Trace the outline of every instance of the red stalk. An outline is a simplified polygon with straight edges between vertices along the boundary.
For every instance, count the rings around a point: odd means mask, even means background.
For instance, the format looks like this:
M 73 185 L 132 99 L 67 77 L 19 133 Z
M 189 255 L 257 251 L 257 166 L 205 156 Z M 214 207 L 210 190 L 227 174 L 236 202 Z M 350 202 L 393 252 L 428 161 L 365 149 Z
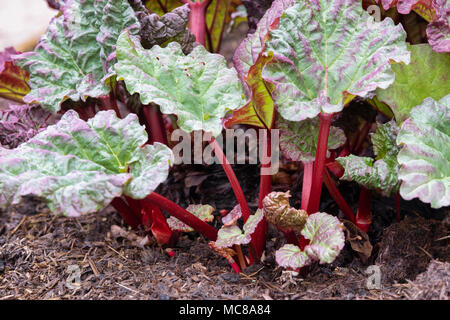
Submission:
M 180 220 L 200 233 L 210 240 L 215 242 L 217 238 L 217 230 L 213 227 L 198 218 L 192 214 L 175 203 L 164 197 L 154 192 L 145 198 L 145 202 L 149 202 L 157 206 L 161 209 Z
M 206 9 L 210 2 L 210 0 L 203 0 L 202 2 L 190 0 L 182 0 L 183 3 L 189 3 L 190 13 L 189 21 L 190 27 L 190 31 L 196 36 L 196 41 L 205 46 L 206 40 Z
M 372 124 L 371 122 L 366 122 L 362 129 L 358 132 L 360 132 L 356 145 L 357 146 L 354 146 L 353 150 L 352 150 L 354 154 L 360 154 L 361 152 L 362 146 L 366 138 L 370 131 Z
M 158 106 L 153 104 L 148 105 L 142 105 L 142 112 L 145 118 L 147 132 L 150 134 L 150 141 L 162 143 L 167 145 L 168 143 L 163 118 Z
M 336 186 L 327 169 L 325 169 L 324 176 L 324 182 L 330 194 L 337 204 L 342 211 L 352 223 L 355 223 L 355 216 L 352 210 L 349 206 Z
M 225 155 L 222 149 L 215 139 L 211 137 L 210 144 L 213 149 L 216 156 L 219 160 L 226 174 L 240 206 L 242 211 L 244 222 L 247 220 L 250 215 L 250 210 L 241 187 L 234 172 Z
M 308 207 L 308 204 L 310 199 L 312 183 L 313 178 L 314 166 L 314 162 L 313 162 L 304 163 L 303 181 L 302 188 L 302 190 L 301 209 L 306 211 Z
M 111 203 L 113 207 L 117 210 L 122 217 L 125 222 L 133 228 L 137 228 L 138 224 L 139 226 L 141 222 L 140 216 L 130 208 L 122 198 L 116 198 L 113 199 Z
M 361 189 L 358 207 L 355 223 L 357 227 L 361 229 L 363 232 L 367 232 L 372 222 L 371 207 L 371 191 L 363 187 Z
M 90 99 L 88 99 L 88 101 L 77 108 L 76 110 L 82 120 L 86 121 L 89 119 L 94 117 L 96 113 L 95 108 L 95 102 L 94 102 Z
M 100 103 L 101 101 L 101 107 L 99 107 L 103 110 L 114 110 L 119 118 L 121 118 L 120 112 L 118 107 L 116 98 L 113 92 L 110 92 L 109 96 L 105 96 L 99 97 Z
M 310 198 L 308 204 L 308 213 L 311 214 L 318 212 L 319 208 L 320 202 L 325 164 L 330 129 L 332 117 L 332 114 L 321 113 L 319 116 L 320 120 L 320 124 L 318 142 L 315 161 L 314 168 L 314 174 L 312 182 Z

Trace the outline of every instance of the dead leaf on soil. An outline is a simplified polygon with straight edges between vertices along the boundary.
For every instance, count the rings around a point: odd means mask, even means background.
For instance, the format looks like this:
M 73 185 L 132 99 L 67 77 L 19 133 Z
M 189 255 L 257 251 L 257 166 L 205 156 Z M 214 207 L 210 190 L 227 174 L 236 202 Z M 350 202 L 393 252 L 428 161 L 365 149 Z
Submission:
M 353 250 L 357 252 L 363 264 L 367 264 L 372 252 L 373 247 L 370 242 L 368 235 L 351 222 L 345 219 L 343 223 L 344 223 L 346 235 L 346 239 L 350 244 Z

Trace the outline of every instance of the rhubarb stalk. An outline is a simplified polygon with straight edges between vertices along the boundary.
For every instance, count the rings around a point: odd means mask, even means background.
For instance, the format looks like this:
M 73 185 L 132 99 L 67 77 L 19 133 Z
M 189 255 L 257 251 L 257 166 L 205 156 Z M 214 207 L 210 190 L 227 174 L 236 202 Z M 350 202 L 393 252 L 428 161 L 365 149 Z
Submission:
M 217 230 L 213 227 L 198 218 L 194 215 L 168 199 L 154 192 L 146 197 L 144 201 L 147 201 L 157 206 L 168 213 L 192 228 L 207 238 L 212 241 L 216 241 L 217 237 Z
M 310 198 L 308 204 L 308 213 L 311 214 L 318 212 L 320 203 L 324 171 L 325 167 L 325 163 L 327 151 L 330 128 L 333 115 L 331 114 L 321 113 L 319 116 L 320 120 L 320 124 L 318 142 L 314 167 L 314 173 L 312 182 Z
M 358 207 L 355 224 L 359 228 L 364 232 L 367 232 L 372 222 L 371 207 L 371 191 L 363 187 L 361 189 Z
M 148 105 L 142 105 L 142 112 L 145 119 L 147 132 L 150 134 L 152 142 L 157 142 L 162 143 L 166 145 L 168 144 L 163 118 L 158 106 L 154 104 Z
M 190 26 L 190 30 L 194 35 L 196 37 L 196 41 L 205 46 L 206 34 L 206 10 L 211 0 L 182 0 L 183 3 L 189 3 L 190 13 L 189 22 Z
M 302 190 L 301 209 L 307 211 L 311 193 L 312 181 L 313 180 L 314 162 L 313 162 L 304 163 L 303 179 Z
M 111 204 L 117 211 L 121 216 L 125 222 L 133 228 L 137 228 L 138 224 L 139 226 L 141 222 L 141 217 L 128 206 L 125 201 L 121 198 L 114 198 L 111 203 Z

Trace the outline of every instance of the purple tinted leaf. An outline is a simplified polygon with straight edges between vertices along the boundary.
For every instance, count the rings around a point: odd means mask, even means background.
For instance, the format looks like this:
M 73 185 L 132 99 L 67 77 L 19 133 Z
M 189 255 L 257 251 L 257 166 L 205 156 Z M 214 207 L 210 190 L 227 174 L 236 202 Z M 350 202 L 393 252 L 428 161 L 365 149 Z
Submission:
M 238 219 L 242 217 L 242 211 L 240 206 L 239 204 L 235 206 L 232 211 L 229 212 L 226 216 L 222 217 L 222 222 L 225 226 L 229 226 L 236 225 L 236 223 L 238 220 Z
M 344 228 L 343 224 L 336 218 L 326 213 L 319 212 L 309 216 L 305 226 L 301 233 L 305 238 L 311 241 L 302 252 L 298 246 L 289 244 L 282 247 L 276 251 L 276 261 L 281 267 L 296 269 L 309 265 L 314 261 L 319 261 L 321 264 L 333 262 L 343 248 L 345 243 Z
M 402 125 L 397 139 L 397 143 L 402 146 L 397 158 L 400 165 L 399 178 L 401 182 L 400 191 L 401 196 L 407 200 L 418 198 L 423 202 L 430 203 L 433 208 L 438 208 L 450 205 L 450 94 L 436 102 L 433 98 L 426 98 L 421 105 L 417 106 L 411 111 L 410 116 Z
M 450 52 L 450 0 L 433 0 L 433 6 L 436 12 L 435 20 L 428 25 L 426 30 L 429 44 L 431 45 L 434 51 L 439 52 Z
M 27 141 L 46 128 L 47 124 L 46 121 L 51 114 L 38 106 L 20 105 L 10 105 L 8 110 L 4 111 L 0 110 L 0 145 L 10 148 L 15 148 L 20 144 Z
M 81 120 L 75 110 L 68 110 L 57 124 L 49 127 L 15 149 L 10 150 L 0 148 L 0 206 L 4 207 L 12 203 L 18 203 L 24 195 L 34 195 L 45 200 L 53 213 L 74 216 L 94 212 L 106 206 L 115 198 L 124 194 L 136 199 L 141 199 L 153 191 L 167 176 L 173 157 L 171 150 L 164 145 L 157 143 L 140 147 L 148 140 L 144 127 L 140 126 L 136 115 L 130 113 L 125 119 L 118 119 L 114 111 L 101 111 L 87 122 Z
M 319 131 L 319 118 L 308 119 L 298 122 L 288 121 L 279 116 L 278 115 L 276 126 L 280 131 L 280 148 L 285 158 L 294 161 L 311 162 L 315 160 Z M 328 142 L 328 150 L 333 150 L 338 148 L 344 144 L 346 140 L 345 132 L 342 129 L 332 126 L 330 132 Z
M 56 113 L 60 108 L 61 103 L 68 99 L 75 101 L 81 100 L 85 101 L 88 96 L 97 97 L 108 94 L 110 89 L 105 85 L 104 81 L 115 74 L 110 70 L 115 61 L 115 47 L 117 38 L 124 27 L 136 33 L 139 25 L 133 10 L 126 1 L 100 0 L 67 0 L 62 8 L 62 14 L 52 20 L 46 32 L 40 39 L 34 51 L 25 53 L 16 57 L 18 64 L 31 73 L 30 82 L 31 91 L 23 100 L 28 103 L 39 102 L 43 108 Z
M 280 19 L 278 28 L 269 31 L 270 40 L 266 41 L 265 54 L 274 59 L 265 66 L 262 74 L 263 79 L 275 85 L 272 95 L 281 115 L 287 120 L 298 121 L 316 117 L 320 112 L 331 113 L 341 111 L 350 96 L 366 97 L 378 87 L 386 88 L 395 80 L 390 65 L 390 61 L 409 63 L 409 55 L 405 42 L 406 34 L 401 25 L 395 26 L 391 18 L 387 18 L 380 22 L 374 22 L 367 12 L 363 10 L 360 2 L 352 0 L 315 0 L 306 5 L 303 1 L 296 0 L 294 5 L 286 9 Z

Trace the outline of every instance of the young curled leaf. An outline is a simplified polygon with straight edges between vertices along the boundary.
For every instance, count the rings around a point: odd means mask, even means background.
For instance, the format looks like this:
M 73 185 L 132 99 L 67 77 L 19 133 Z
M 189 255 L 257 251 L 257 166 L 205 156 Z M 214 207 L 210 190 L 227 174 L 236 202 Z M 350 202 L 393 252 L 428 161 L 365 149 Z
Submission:
M 238 245 L 247 244 L 251 242 L 251 236 L 255 231 L 258 225 L 264 217 L 263 210 L 258 209 L 255 214 L 249 216 L 243 227 L 243 231 L 236 225 L 225 225 L 219 230 L 215 244 L 216 247 L 221 248 L 231 247 L 234 245 Z
M 22 196 L 33 195 L 41 198 L 46 201 L 49 208 L 53 213 L 74 216 L 98 211 L 110 203 L 113 198 L 125 195 L 135 199 L 141 199 L 151 193 L 167 177 L 169 168 L 173 161 L 173 155 L 170 149 L 164 145 L 158 143 L 141 147 L 147 140 L 145 128 L 140 125 L 136 115 L 130 113 L 125 119 L 118 119 L 114 111 L 102 111 L 86 122 L 80 119 L 76 111 L 68 110 L 57 124 L 49 127 L 15 149 L 10 150 L 0 148 L 0 207 L 18 203 Z
M 303 267 L 310 264 L 315 261 L 319 261 L 320 264 L 329 263 L 333 262 L 345 245 L 344 226 L 337 218 L 326 213 L 319 212 L 309 216 L 304 228 L 301 233 L 305 238 L 311 240 L 302 252 L 298 246 L 290 244 L 285 245 L 276 251 L 276 261 L 282 267 L 295 269 Z
M 294 208 L 290 206 L 289 201 L 290 196 L 290 191 L 285 192 L 272 192 L 265 197 L 263 201 L 263 209 L 266 220 L 283 230 L 295 230 L 299 232 L 303 229 L 307 220 L 308 216 L 307 212 L 303 210 L 299 210 Z
M 11 47 L 6 48 L 4 52 L 0 52 L 0 97 L 22 103 L 23 101 L 23 97 L 31 90 L 27 83 L 29 79 L 29 75 L 28 72 L 22 69 L 15 64 L 13 58 L 14 55 L 19 54 Z
M 232 226 L 237 224 L 238 219 L 242 217 L 242 211 L 239 203 L 233 209 L 233 210 L 229 212 L 226 216 L 222 217 L 222 223 L 226 226 Z
M 114 75 L 111 69 L 115 61 L 115 48 L 116 40 L 122 30 L 128 28 L 130 32 L 137 32 L 139 24 L 133 10 L 127 1 L 103 0 L 67 0 L 61 8 L 62 14 L 52 20 L 46 32 L 40 39 L 34 51 L 21 54 L 16 57 L 16 62 L 31 74 L 29 84 L 32 90 L 23 98 L 26 103 L 38 102 L 44 108 L 51 112 L 58 112 L 63 101 L 70 99 L 74 101 L 81 100 L 85 101 L 87 97 L 98 97 L 108 94 L 110 90 L 104 81 Z
M 4 111 L 0 110 L 0 146 L 2 145 L 9 148 L 15 148 L 20 144 L 27 141 L 43 130 L 44 130 L 47 125 L 46 121 L 49 117 L 50 113 L 38 106 L 34 105 L 31 106 L 27 105 L 9 105 L 9 109 Z
M 275 86 L 272 95 L 281 115 L 287 120 L 298 121 L 316 117 L 320 112 L 331 113 L 341 111 L 346 103 L 354 96 L 366 97 L 378 87 L 386 88 L 395 80 L 390 65 L 390 61 L 409 63 L 410 58 L 405 43 L 406 34 L 400 23 L 396 26 L 390 17 L 378 23 L 362 8 L 360 1 L 350 0 L 317 0 L 305 2 L 301 0 L 296 0 L 294 5 L 286 9 L 281 16 L 277 28 L 269 31 L 270 40 L 266 41 L 265 55 L 273 58 L 265 67 L 262 74 L 263 79 Z
M 225 258 L 228 262 L 232 264 L 236 262 L 234 260 L 233 258 L 236 254 L 236 253 L 233 249 L 224 247 L 224 248 L 217 247 L 215 242 L 214 241 L 211 241 L 210 243 L 209 241 L 209 245 L 212 250 L 215 251 L 220 255 Z
M 157 103 L 163 114 L 176 114 L 178 118 L 177 124 L 185 131 L 203 130 L 217 136 L 222 132 L 222 119 L 228 110 L 234 110 L 245 104 L 242 95 L 242 89 L 235 70 L 227 68 L 225 58 L 217 54 L 211 54 L 202 46 L 197 46 L 188 56 L 184 55 L 179 44 L 175 42 L 170 43 L 164 48 L 156 46 L 149 50 L 145 50 L 140 43 L 139 38 L 131 35 L 125 30 L 120 36 L 117 43 L 117 54 L 118 62 L 115 67 L 119 80 L 124 80 L 128 91 L 132 94 L 139 92 L 142 104 Z
M 320 123 L 318 118 L 308 119 L 298 122 L 284 120 L 282 117 L 278 116 L 276 126 L 280 131 L 280 148 L 285 158 L 294 161 L 311 162 L 315 160 L 317 144 L 318 140 Z M 342 129 L 332 126 L 331 125 L 328 142 L 328 150 L 336 149 L 340 147 L 345 143 L 346 139 L 345 133 Z
M 341 178 L 342 180 L 355 181 L 361 185 L 368 189 L 381 191 L 384 195 L 389 196 L 398 191 L 399 186 L 398 177 L 398 172 L 399 166 L 397 160 L 397 156 L 399 149 L 396 143 L 396 139 L 398 134 L 399 128 L 394 120 L 384 124 L 378 125 L 376 133 L 371 135 L 374 151 L 377 160 L 367 157 L 360 157 L 355 155 L 351 155 L 344 157 L 336 158 L 337 162 L 343 166 L 345 170 L 344 174 Z
M 418 198 L 423 202 L 430 203 L 432 208 L 438 208 L 450 205 L 450 94 L 438 101 L 431 98 L 427 98 L 418 106 L 411 111 L 410 116 L 403 124 L 397 138 L 397 143 L 402 147 L 397 157 L 400 167 L 399 173 L 400 187 L 400 193 L 403 198 L 407 200 Z
M 212 222 L 215 217 L 211 214 L 215 210 L 212 206 L 208 205 L 190 205 L 185 209 L 194 215 L 201 220 L 205 222 Z M 175 231 L 184 232 L 192 232 L 195 230 L 174 217 L 170 217 L 166 220 L 171 230 Z
M 155 45 L 163 46 L 165 44 L 172 41 L 178 41 L 182 46 L 183 52 L 187 54 L 191 52 L 195 43 L 195 37 L 186 27 L 189 21 L 189 8 L 187 4 L 176 8 L 162 16 L 155 13 L 149 13 L 148 11 L 141 1 L 129 0 L 130 4 L 136 12 L 136 15 L 140 23 L 141 27 L 140 31 L 141 43 L 145 49 L 149 49 Z

